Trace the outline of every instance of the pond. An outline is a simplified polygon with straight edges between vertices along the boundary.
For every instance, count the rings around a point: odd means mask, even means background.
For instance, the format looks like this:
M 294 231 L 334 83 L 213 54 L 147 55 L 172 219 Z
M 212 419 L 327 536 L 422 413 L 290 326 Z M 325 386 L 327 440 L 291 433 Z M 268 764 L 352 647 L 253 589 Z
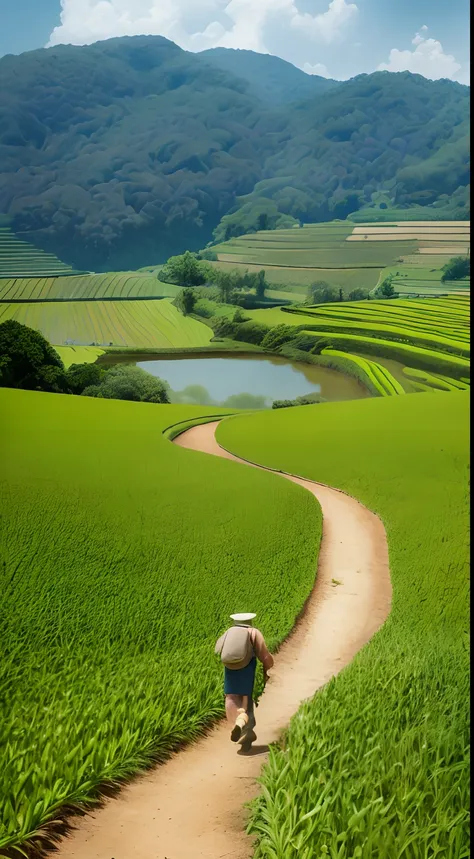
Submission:
M 282 357 L 253 354 L 218 356 L 207 354 L 157 358 L 138 353 L 130 354 L 109 354 L 99 362 L 108 365 L 125 362 L 134 363 L 151 374 L 167 381 L 172 391 L 170 398 L 173 402 L 209 405 L 225 405 L 237 408 L 269 408 L 275 399 L 290 399 L 309 394 L 318 394 L 325 400 L 332 401 L 358 399 L 370 396 L 367 390 L 355 379 L 334 370 L 287 360 Z

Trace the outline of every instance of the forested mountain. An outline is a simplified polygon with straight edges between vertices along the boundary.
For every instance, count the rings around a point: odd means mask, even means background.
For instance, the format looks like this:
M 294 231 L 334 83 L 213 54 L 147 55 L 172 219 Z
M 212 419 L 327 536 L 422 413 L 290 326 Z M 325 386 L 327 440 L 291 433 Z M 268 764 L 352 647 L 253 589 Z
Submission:
M 346 216 L 382 193 L 395 205 L 452 205 L 452 217 L 467 217 L 469 88 L 446 80 L 434 82 L 406 73 L 364 75 L 298 101 L 270 106 L 266 95 L 257 93 L 248 70 L 272 59 L 261 55 L 252 67 L 246 62 L 247 78 L 217 68 L 202 55 L 189 54 L 160 36 L 114 39 L 86 47 L 62 46 L 0 59 L 0 212 L 9 216 L 16 231 L 29 231 L 31 240 L 80 269 L 132 268 L 157 262 L 186 248 L 201 249 L 215 234 L 221 237 L 257 227 L 260 215 L 269 227 L 296 219 L 306 222 Z M 280 89 L 288 94 L 295 78 L 292 70 L 285 85 L 284 62 L 273 79 L 273 65 L 264 83 L 281 78 Z
M 315 75 L 310 75 L 280 58 L 270 55 L 263 55 L 252 51 L 240 49 L 214 48 L 200 53 L 199 56 L 218 68 L 230 73 L 247 81 L 250 87 L 250 92 L 268 104 L 277 105 L 311 98 L 336 86 L 338 82 Z

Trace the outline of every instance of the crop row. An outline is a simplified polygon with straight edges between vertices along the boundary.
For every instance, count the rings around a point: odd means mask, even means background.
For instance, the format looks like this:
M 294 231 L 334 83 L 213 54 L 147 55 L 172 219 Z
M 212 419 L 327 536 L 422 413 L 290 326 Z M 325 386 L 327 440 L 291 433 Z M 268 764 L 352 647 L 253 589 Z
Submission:
M 40 331 L 52 344 L 63 345 L 140 347 L 147 348 L 174 348 L 206 345 L 212 337 L 211 329 L 195 319 L 183 316 L 167 299 L 145 301 L 101 301 L 0 304 L 0 322 L 11 318 Z
M 404 394 L 405 390 L 402 386 L 387 369 L 378 363 L 362 357 L 327 348 L 323 350 L 322 355 L 340 359 L 357 366 L 358 373 L 353 374 L 360 378 L 360 370 L 366 377 L 362 379 L 368 388 L 381 396 L 388 396 Z
M 0 301 L 17 302 L 15 301 L 88 300 L 119 298 L 126 299 L 141 298 L 155 298 L 174 295 L 179 291 L 178 287 L 162 283 L 154 276 L 121 272 L 117 273 L 64 277 L 24 278 L 0 279 Z

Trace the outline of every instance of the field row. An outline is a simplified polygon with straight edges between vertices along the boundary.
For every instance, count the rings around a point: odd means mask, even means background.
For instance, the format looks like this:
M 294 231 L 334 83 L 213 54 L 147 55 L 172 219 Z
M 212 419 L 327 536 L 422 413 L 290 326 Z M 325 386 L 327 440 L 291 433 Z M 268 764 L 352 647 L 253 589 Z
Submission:
M 144 298 L 154 298 L 174 296 L 179 292 L 179 287 L 161 282 L 154 276 L 132 272 L 111 273 L 64 277 L 22 278 L 0 279 L 0 302 L 67 300 L 89 300 L 119 298 L 123 299 Z
M 139 348 L 181 348 L 207 345 L 212 336 L 211 328 L 189 317 L 184 317 L 167 299 L 145 301 L 101 301 L 0 304 L 0 322 L 10 318 L 40 331 L 53 345 L 62 345 Z
M 3 227 L 0 231 L 0 278 L 7 277 L 26 277 L 34 275 L 58 275 L 72 272 L 72 268 L 58 259 L 54 254 L 50 254 L 19 238 L 8 228 Z

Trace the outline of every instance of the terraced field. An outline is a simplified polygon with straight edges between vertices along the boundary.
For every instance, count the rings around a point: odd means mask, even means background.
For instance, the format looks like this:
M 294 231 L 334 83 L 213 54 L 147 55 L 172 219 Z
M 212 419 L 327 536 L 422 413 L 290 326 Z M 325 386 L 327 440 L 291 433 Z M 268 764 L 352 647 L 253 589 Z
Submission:
M 376 286 L 384 269 L 398 268 L 405 293 L 416 292 L 411 281 L 420 279 L 412 274 L 413 267 L 423 269 L 418 295 L 430 290 L 429 294 L 438 294 L 442 266 L 453 256 L 469 252 L 469 222 L 400 222 L 380 224 L 352 224 L 348 222 L 331 222 L 323 224 L 314 224 L 294 229 L 260 232 L 232 239 L 213 248 L 218 256 L 217 267 L 232 268 L 266 269 L 268 281 L 279 290 L 304 294 L 311 283 L 317 280 L 323 280 L 347 294 L 353 289 L 360 288 L 370 291 Z M 457 284 L 443 284 L 443 294 L 457 290 Z
M 0 389 L 0 409 L 9 419 L 1 422 L 2 471 L 1 480 L 2 564 L 0 568 L 2 663 L 0 678 L 0 787 L 1 798 L 0 851 L 39 836 L 39 828 L 58 815 L 59 808 L 93 800 L 103 782 L 116 782 L 154 761 L 162 761 L 181 741 L 193 739 L 215 718 L 223 714 L 222 669 L 212 650 L 228 614 L 242 604 L 242 594 L 252 591 L 252 605 L 258 611 L 272 649 L 288 634 L 312 587 L 321 534 L 321 511 L 315 499 L 302 489 L 277 477 L 173 447 L 161 434 L 167 427 L 217 413 L 215 409 L 184 406 L 164 406 Z
M 0 304 L 0 322 L 10 318 L 40 331 L 53 345 L 140 348 L 182 348 L 208 345 L 213 331 L 204 324 L 189 317 L 184 317 L 167 299 L 159 300 L 99 301 L 83 301 Z
M 217 440 L 232 452 L 251 461 L 331 485 L 351 494 L 381 517 L 388 535 L 393 596 L 391 618 L 347 668 L 307 702 L 293 719 L 281 748 L 273 750 L 263 771 L 263 792 L 254 805 L 249 831 L 258 838 L 254 859 L 329 857 L 376 859 L 383 857 L 467 859 L 470 855 L 469 616 L 469 396 L 454 392 L 444 401 L 436 394 L 309 406 L 234 418 L 219 425 Z
M 0 278 L 8 278 L 41 276 L 46 277 L 64 274 L 73 273 L 73 269 L 68 265 L 60 261 L 55 255 L 47 253 L 13 233 L 8 227 L 0 227 Z
M 256 321 L 274 327 L 281 325 L 294 326 L 296 331 L 314 338 L 315 344 L 320 338 L 328 341 L 332 347 L 323 349 L 322 354 L 313 360 L 344 371 L 370 382 L 369 389 L 383 395 L 421 391 L 431 388 L 435 390 L 461 389 L 469 385 L 470 371 L 470 297 L 450 296 L 445 298 L 350 302 L 303 307 L 251 311 L 248 315 Z M 291 356 L 292 343 L 281 348 L 281 354 Z M 423 371 L 421 375 L 404 371 L 410 370 Z M 388 367 L 385 358 L 391 363 Z
M 159 281 L 156 275 L 133 272 L 121 272 L 117 273 L 95 274 L 66 277 L 25 277 L 0 280 L 0 302 L 63 301 L 148 298 L 173 297 L 180 291 L 179 287 Z

